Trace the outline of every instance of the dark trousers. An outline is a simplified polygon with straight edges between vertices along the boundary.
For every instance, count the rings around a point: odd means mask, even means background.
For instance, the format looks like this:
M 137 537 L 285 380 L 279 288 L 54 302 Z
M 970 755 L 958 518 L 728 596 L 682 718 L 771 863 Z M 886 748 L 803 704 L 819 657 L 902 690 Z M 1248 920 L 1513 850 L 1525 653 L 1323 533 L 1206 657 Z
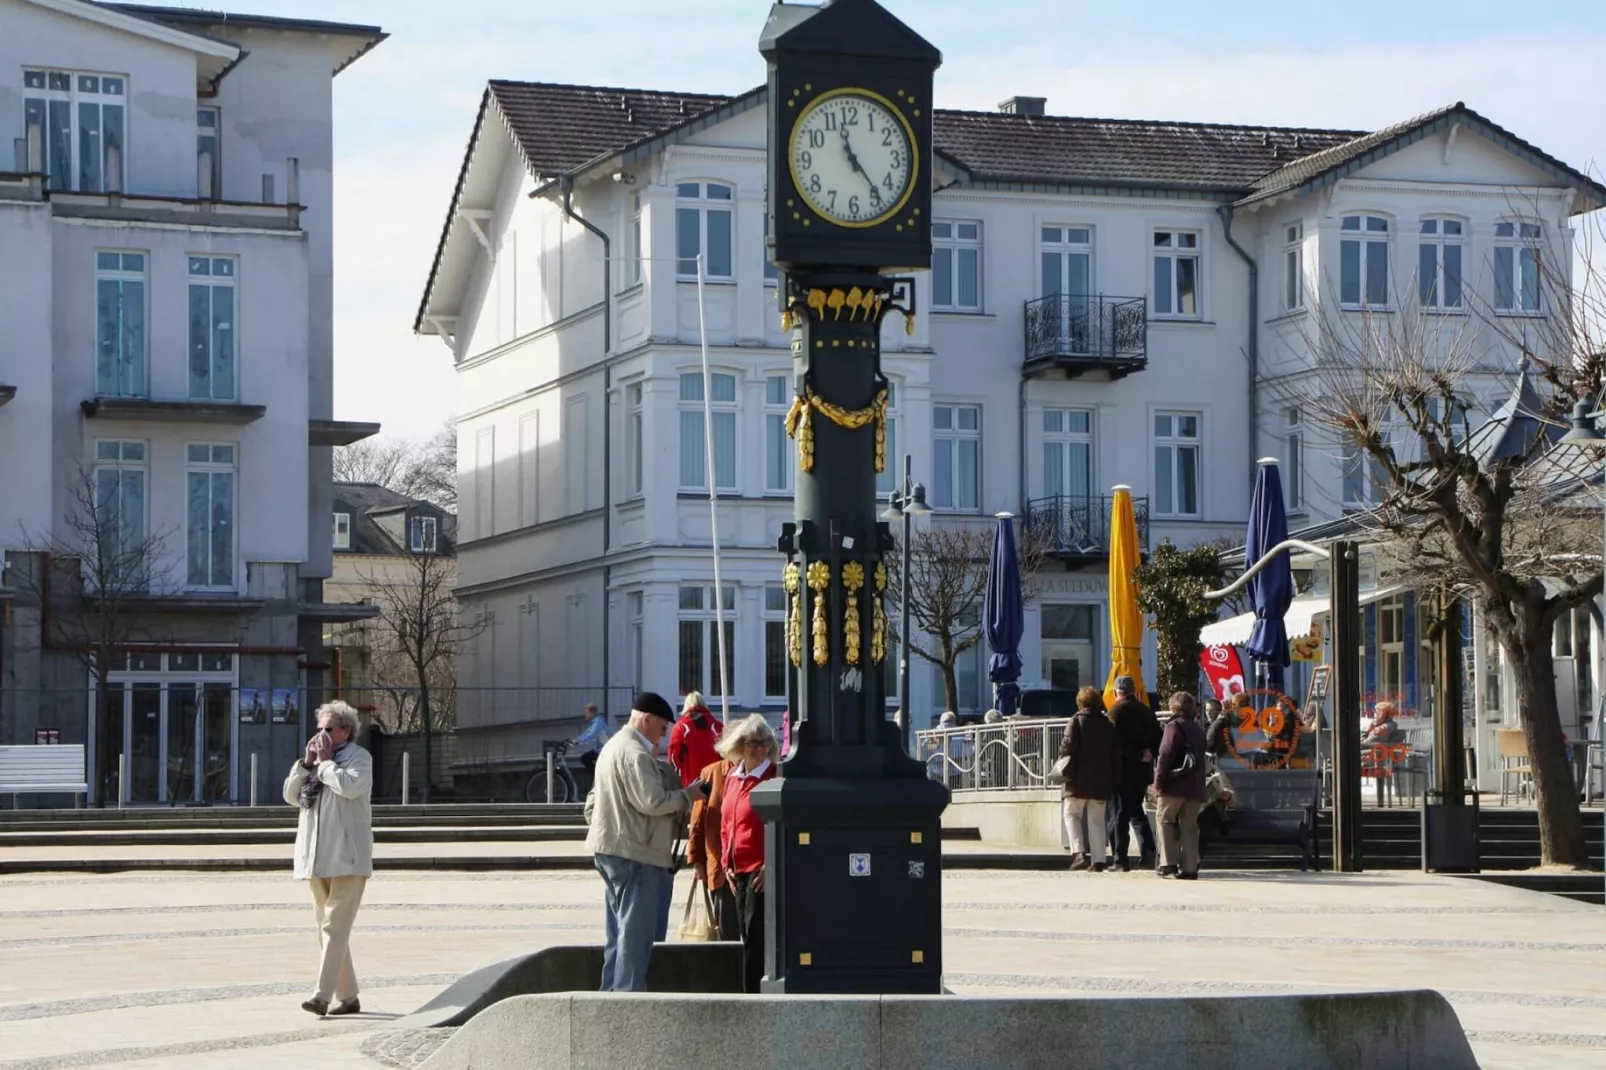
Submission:
M 737 875 L 734 894 L 738 907 L 743 955 L 744 993 L 758 994 L 764 973 L 764 893 L 751 887 L 760 870 L 750 873 Z
M 1142 857 L 1153 859 L 1157 852 L 1154 834 L 1143 809 L 1146 783 L 1129 773 L 1124 773 L 1122 783 L 1112 799 L 1108 818 L 1109 836 L 1115 862 L 1120 863 L 1128 858 L 1131 828 L 1137 828 Z
M 714 913 L 714 921 L 719 941 L 733 942 L 741 940 L 741 923 L 738 903 L 731 885 L 727 882 L 710 892 Z

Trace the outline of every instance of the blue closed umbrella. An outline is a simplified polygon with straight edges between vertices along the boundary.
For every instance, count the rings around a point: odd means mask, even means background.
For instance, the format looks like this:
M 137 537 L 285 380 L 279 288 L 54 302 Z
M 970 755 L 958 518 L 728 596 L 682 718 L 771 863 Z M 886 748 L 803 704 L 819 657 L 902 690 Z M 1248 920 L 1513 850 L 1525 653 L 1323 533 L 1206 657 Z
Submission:
M 998 513 L 983 609 L 984 636 L 992 653 L 988 673 L 994 685 L 994 707 L 1006 715 L 1017 712 L 1019 696 L 1018 682 L 1022 666 L 1019 647 L 1024 631 L 1023 594 L 1011 513 Z
M 1283 670 L 1290 662 L 1289 642 L 1284 619 L 1293 598 L 1293 583 L 1289 553 L 1285 550 L 1269 565 L 1250 579 L 1249 588 L 1255 620 L 1247 647 L 1249 654 L 1260 664 L 1266 675 L 1266 686 L 1281 692 L 1284 678 Z M 1269 550 L 1288 538 L 1286 512 L 1277 461 L 1261 460 L 1251 503 L 1245 551 L 1245 568 L 1250 567 Z

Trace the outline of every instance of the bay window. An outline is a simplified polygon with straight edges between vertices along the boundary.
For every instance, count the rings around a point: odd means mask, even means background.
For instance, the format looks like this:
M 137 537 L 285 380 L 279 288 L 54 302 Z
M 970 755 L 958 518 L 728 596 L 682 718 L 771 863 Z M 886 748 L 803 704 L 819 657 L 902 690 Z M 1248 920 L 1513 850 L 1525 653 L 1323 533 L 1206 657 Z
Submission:
M 733 187 L 713 182 L 682 182 L 677 185 L 676 229 L 677 275 L 683 279 L 696 280 L 698 276 L 697 256 L 703 254 L 704 279 L 725 282 L 731 281 L 733 272 Z

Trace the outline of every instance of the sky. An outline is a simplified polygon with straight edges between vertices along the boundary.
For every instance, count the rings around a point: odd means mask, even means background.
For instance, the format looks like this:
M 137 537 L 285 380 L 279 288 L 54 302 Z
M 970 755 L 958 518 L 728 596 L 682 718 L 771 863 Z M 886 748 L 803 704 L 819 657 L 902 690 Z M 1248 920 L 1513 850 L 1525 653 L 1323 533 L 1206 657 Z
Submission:
M 1076 0 L 882 0 L 885 6 L 945 52 L 936 87 L 939 107 L 990 109 L 1013 95 L 1045 96 L 1050 114 L 1375 129 L 1459 100 L 1572 166 L 1598 173 L 1606 164 L 1606 10 L 1597 0 L 1450 3 L 1308 0 L 1130 0 L 1092 4 Z M 767 0 L 606 0 L 589 3 L 523 0 L 214 0 L 205 7 L 380 25 L 391 38 L 335 79 L 335 416 L 383 422 L 386 436 L 425 438 L 453 413 L 451 353 L 438 338 L 414 338 L 411 327 L 485 82 L 496 78 L 734 94 L 763 82 L 765 68 L 755 46 L 769 7 Z

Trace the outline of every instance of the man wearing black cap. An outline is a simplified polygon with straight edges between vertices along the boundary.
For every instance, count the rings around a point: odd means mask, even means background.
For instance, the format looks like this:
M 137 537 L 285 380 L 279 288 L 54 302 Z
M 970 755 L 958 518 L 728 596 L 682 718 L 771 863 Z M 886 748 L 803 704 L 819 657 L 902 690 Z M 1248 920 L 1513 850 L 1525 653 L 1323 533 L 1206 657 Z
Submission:
M 1114 688 L 1117 698 L 1109 713 L 1120 740 L 1122 764 L 1121 778 L 1108 817 L 1108 835 L 1115 862 L 1122 871 L 1130 871 L 1129 831 L 1136 828 L 1140 843 L 1140 867 L 1151 868 L 1156 864 L 1156 846 L 1154 834 L 1143 808 L 1146 787 L 1153 778 L 1153 759 L 1161 740 L 1161 728 L 1150 708 L 1136 698 L 1134 678 L 1124 675 L 1117 677 Z
M 673 840 L 692 804 L 706 797 L 706 788 L 700 780 L 683 789 L 673 768 L 655 758 L 656 749 L 675 719 L 671 707 L 659 694 L 644 691 L 634 697 L 627 725 L 605 744 L 597 760 L 593 793 L 587 800 L 586 815 L 590 829 L 585 843 L 605 884 L 606 936 L 601 991 L 645 991 L 648 963 L 654 943 L 666 939 L 671 894 Z

